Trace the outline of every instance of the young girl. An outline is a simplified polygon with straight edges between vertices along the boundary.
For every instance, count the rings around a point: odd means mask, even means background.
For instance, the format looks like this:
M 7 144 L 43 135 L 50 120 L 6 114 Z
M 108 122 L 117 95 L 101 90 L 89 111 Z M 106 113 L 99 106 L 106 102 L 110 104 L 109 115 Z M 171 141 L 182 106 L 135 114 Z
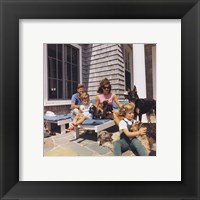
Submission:
M 89 113 L 89 109 L 91 105 L 89 102 L 89 94 L 88 94 L 85 92 L 83 92 L 80 97 L 80 99 L 82 103 L 82 105 L 80 105 L 79 112 L 73 120 L 73 121 L 71 125 L 67 130 L 66 128 L 66 131 L 70 131 L 74 130 L 74 128 L 83 123 L 84 120 L 88 119 L 92 119 L 92 115 L 93 114 Z
M 135 152 L 140 156 L 147 156 L 147 153 L 144 147 L 140 141 L 136 138 L 136 136 L 143 135 L 146 133 L 147 129 L 142 127 L 138 130 L 140 131 L 134 131 L 134 132 L 129 129 L 131 129 L 133 124 L 134 110 L 134 104 L 132 103 L 126 103 L 120 108 L 119 113 L 119 115 L 125 118 L 119 122 L 119 129 L 121 134 L 120 136 L 120 140 L 116 141 L 114 144 L 114 155 L 116 156 L 120 156 L 121 154 L 129 149 L 130 149 Z

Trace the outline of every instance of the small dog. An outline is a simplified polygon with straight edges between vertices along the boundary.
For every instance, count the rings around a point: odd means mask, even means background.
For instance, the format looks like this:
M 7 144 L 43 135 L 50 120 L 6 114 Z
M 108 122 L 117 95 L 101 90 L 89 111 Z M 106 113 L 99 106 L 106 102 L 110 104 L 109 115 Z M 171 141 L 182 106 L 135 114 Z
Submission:
M 106 101 L 104 101 L 102 107 L 103 108 L 97 108 L 93 105 L 90 107 L 89 111 L 92 115 L 94 120 L 95 119 L 105 119 L 111 112 L 112 114 L 113 108 L 113 106 L 108 104 L 108 102 Z
M 102 117 L 103 119 L 107 117 L 111 112 L 112 114 L 113 108 L 113 106 L 108 104 L 108 101 L 104 101 L 103 104 L 103 109 L 102 107 L 103 112 Z
M 113 141 L 112 136 L 113 134 L 106 131 L 101 131 L 99 134 L 98 138 L 99 142 L 99 145 L 102 145 L 106 143 L 107 142 L 112 142 Z
M 131 131 L 133 131 L 134 132 L 139 130 L 142 126 L 142 122 L 138 121 L 136 121 L 132 126 L 130 130 Z
M 150 147 L 148 138 L 146 134 L 145 135 L 139 136 L 137 136 L 137 139 L 142 143 L 146 150 L 148 155 L 149 155 L 150 151 Z M 132 126 L 130 130 L 131 131 L 135 132 L 139 130 L 141 127 L 144 127 L 142 123 L 143 122 L 137 121 L 132 125 Z
M 146 134 L 141 136 L 137 136 L 137 139 L 141 141 L 141 142 L 145 148 L 147 152 L 148 155 L 154 155 L 155 157 L 156 153 L 154 149 L 153 151 L 152 148 L 156 143 L 156 127 L 154 125 L 156 124 L 146 123 L 144 124 L 139 121 L 136 121 L 133 125 L 131 129 L 133 131 L 138 131 L 141 127 L 145 127 L 147 128 L 147 132 Z
M 102 131 L 99 133 L 98 140 L 99 145 L 103 145 L 101 146 L 109 148 L 113 153 L 114 149 L 114 142 L 120 140 L 120 134 L 119 132 L 111 133 L 110 133 L 106 131 Z
M 102 119 L 102 113 L 100 109 L 97 109 L 93 104 L 89 109 L 89 114 L 90 112 L 92 114 L 92 118 L 95 119 Z

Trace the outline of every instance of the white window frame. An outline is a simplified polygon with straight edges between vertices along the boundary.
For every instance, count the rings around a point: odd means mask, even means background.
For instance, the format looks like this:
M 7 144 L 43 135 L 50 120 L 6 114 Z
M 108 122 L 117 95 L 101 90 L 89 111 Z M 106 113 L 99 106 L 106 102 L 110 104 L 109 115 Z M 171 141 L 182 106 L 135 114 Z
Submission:
M 48 69 L 48 65 L 47 48 L 47 44 L 43 44 L 43 53 L 44 51 L 43 60 L 43 64 L 44 68 L 43 75 L 44 73 L 43 82 L 43 90 L 44 106 L 54 106 L 65 105 L 69 105 L 71 104 L 71 100 L 48 100 L 48 72 L 47 74 Z M 70 44 L 70 45 L 79 49 L 79 70 L 80 83 L 82 83 L 82 47 L 80 45 L 76 44 Z
M 134 85 L 132 84 L 134 83 L 133 78 L 134 78 L 133 73 L 133 47 L 132 50 L 128 44 L 124 44 L 123 46 L 124 46 L 123 50 L 124 48 L 124 59 L 125 59 L 126 55 L 125 56 L 125 51 L 127 51 L 129 55 L 129 70 L 131 77 L 131 89 L 132 89 Z M 125 63 L 124 64 L 124 78 L 125 76 L 126 68 Z M 127 61 L 124 60 L 124 61 L 125 62 Z M 125 85 L 124 87 L 126 87 Z

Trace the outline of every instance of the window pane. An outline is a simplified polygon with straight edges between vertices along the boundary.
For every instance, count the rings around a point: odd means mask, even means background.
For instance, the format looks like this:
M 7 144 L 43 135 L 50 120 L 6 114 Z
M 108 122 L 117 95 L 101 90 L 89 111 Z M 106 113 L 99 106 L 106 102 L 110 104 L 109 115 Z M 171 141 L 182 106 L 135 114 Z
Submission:
M 67 53 L 66 51 L 67 62 L 71 62 L 71 47 L 69 46 L 67 46 Z
M 67 81 L 66 84 L 67 91 L 66 92 L 67 96 L 66 94 L 67 98 L 67 99 L 71 99 L 72 95 L 72 91 L 71 88 L 72 90 L 71 86 L 71 82 L 69 81 Z
M 56 44 L 48 44 L 48 56 L 51 57 L 56 58 Z
M 58 59 L 61 60 L 62 60 L 62 45 L 61 44 L 57 45 L 58 47 Z
M 72 73 L 73 81 L 78 81 L 78 69 L 77 65 L 72 65 Z
M 71 74 L 71 64 L 69 62 L 67 65 L 67 71 L 66 69 L 67 73 L 67 80 L 71 80 L 72 79 Z
M 56 82 L 56 80 L 54 79 L 49 79 L 49 85 L 48 83 L 49 89 L 49 99 L 53 99 L 57 98 Z
M 62 66 L 62 62 L 60 61 L 58 61 L 58 79 L 62 79 L 62 71 L 63 73 Z
M 56 78 L 57 74 L 56 73 L 56 60 L 52 59 L 53 58 L 48 58 L 48 77 L 55 78 Z
M 72 92 L 73 90 L 72 94 L 76 93 L 77 91 L 78 82 L 73 82 L 73 88 Z
M 72 48 L 72 63 L 74 64 L 78 64 L 78 50 L 74 48 Z
M 58 80 L 58 98 L 61 99 L 63 98 L 63 86 L 62 81 Z

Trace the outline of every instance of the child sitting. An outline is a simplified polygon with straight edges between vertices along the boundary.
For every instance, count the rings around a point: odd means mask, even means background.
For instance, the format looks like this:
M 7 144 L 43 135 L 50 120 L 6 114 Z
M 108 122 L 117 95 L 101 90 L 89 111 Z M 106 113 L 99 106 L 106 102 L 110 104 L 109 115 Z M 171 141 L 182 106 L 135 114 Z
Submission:
M 119 130 L 121 134 L 120 136 L 120 140 L 116 141 L 114 144 L 114 155 L 116 156 L 120 156 L 121 154 L 129 149 L 130 149 L 135 152 L 140 156 L 147 156 L 147 153 L 144 147 L 140 141 L 136 138 L 136 136 L 143 135 L 147 132 L 146 128 L 142 127 L 137 131 L 133 131 L 129 130 L 131 129 L 133 124 L 134 110 L 134 104 L 130 103 L 126 103 L 120 108 L 119 113 L 119 115 L 125 118 L 119 122 Z
M 83 123 L 84 120 L 88 119 L 92 119 L 92 115 L 93 114 L 89 113 L 89 109 L 92 104 L 89 103 L 89 94 L 88 94 L 85 92 L 83 92 L 80 98 L 82 103 L 82 105 L 80 105 L 79 113 L 76 116 L 73 120 L 72 124 L 71 125 L 67 130 L 66 128 L 66 131 L 70 131 L 74 130 L 74 128 Z

